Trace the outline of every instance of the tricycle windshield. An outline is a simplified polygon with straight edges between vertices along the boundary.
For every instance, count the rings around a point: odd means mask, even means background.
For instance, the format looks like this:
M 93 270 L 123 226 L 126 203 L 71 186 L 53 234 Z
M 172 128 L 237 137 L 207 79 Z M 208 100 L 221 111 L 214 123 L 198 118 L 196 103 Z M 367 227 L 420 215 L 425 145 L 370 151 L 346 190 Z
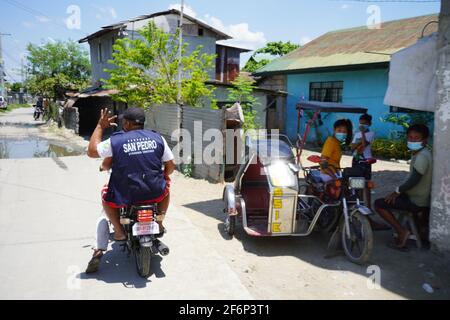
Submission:
M 293 152 L 293 147 L 287 139 L 287 141 L 279 136 L 261 139 L 252 139 L 251 141 L 250 150 L 258 156 L 263 165 L 268 165 L 278 160 L 282 160 L 288 162 L 295 162 L 295 156 Z
M 289 166 L 288 163 L 279 161 L 273 163 L 267 167 L 267 173 L 269 176 L 270 181 L 272 186 L 278 188 L 297 188 L 298 178 Z

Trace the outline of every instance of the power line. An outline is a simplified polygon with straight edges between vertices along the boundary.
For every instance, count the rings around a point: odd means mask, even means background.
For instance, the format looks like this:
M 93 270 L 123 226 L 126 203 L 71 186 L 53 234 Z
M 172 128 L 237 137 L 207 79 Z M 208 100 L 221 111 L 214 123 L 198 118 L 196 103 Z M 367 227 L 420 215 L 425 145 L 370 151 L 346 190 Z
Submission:
M 47 18 L 48 22 L 53 24 L 56 26 L 60 27 L 62 26 L 66 28 L 67 26 L 63 23 L 59 23 L 55 21 L 55 20 L 48 16 L 44 13 L 33 8 L 27 6 L 22 3 L 15 0 L 1 0 L 30 14 L 35 18 L 40 17 Z M 72 29 L 78 32 L 84 36 L 88 35 L 87 34 L 77 29 Z

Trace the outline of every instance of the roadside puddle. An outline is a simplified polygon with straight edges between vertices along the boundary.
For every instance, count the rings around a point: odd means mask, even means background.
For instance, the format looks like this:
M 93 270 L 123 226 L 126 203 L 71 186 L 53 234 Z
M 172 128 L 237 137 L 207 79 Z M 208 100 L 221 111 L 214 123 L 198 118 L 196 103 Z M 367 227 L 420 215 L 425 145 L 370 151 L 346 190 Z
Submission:
M 55 158 L 73 156 L 77 156 L 85 154 L 85 151 L 81 148 L 77 146 L 71 146 L 58 141 L 54 141 L 32 137 L 23 140 L 17 139 L 0 137 L 0 159 L 18 159 L 41 158 Z

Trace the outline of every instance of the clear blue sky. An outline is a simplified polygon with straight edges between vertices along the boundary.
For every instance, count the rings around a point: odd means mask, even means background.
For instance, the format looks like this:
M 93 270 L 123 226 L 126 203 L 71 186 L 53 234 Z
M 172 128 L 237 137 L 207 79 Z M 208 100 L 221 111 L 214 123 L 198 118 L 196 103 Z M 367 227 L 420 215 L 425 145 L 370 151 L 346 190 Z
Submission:
M 236 37 L 234 44 L 253 49 L 263 46 L 266 41 L 289 40 L 300 43 L 305 43 L 329 31 L 345 28 L 366 25 L 371 14 L 367 12 L 369 6 L 374 4 L 379 7 L 382 21 L 386 21 L 434 13 L 438 13 L 440 9 L 440 2 L 410 3 L 366 1 L 367 2 L 330 0 L 186 0 L 188 12 Z M 181 1 L 172 0 L 21 0 L 0 0 L 0 33 L 12 33 L 12 37 L 3 37 L 4 57 L 8 74 L 16 80 L 21 79 L 19 70 L 21 58 L 26 52 L 26 44 L 69 39 L 78 40 L 86 35 L 96 31 L 103 26 L 140 15 L 165 10 Z M 66 27 L 65 19 L 69 16 L 66 9 L 71 5 L 79 6 L 81 13 L 81 30 L 71 30 Z

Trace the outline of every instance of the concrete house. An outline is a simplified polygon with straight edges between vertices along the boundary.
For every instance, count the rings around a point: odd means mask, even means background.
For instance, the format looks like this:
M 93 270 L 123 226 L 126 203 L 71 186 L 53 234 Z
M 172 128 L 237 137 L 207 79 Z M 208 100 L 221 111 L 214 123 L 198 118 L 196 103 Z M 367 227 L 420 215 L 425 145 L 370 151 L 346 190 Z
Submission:
M 155 23 L 157 27 L 170 34 L 175 34 L 180 22 L 181 12 L 175 9 L 165 11 L 141 16 L 111 25 L 103 27 L 98 31 L 80 40 L 80 43 L 89 43 L 91 56 L 93 79 L 93 85 L 97 84 L 102 79 L 107 79 L 110 75 L 103 70 L 113 68 L 108 64 L 108 60 L 112 58 L 112 46 L 117 39 L 126 37 L 133 38 L 139 37 L 138 30 L 145 26 L 151 21 Z M 207 24 L 184 13 L 183 26 L 183 41 L 188 44 L 188 55 L 192 52 L 200 45 L 203 47 L 201 52 L 209 54 L 217 54 L 216 70 L 212 69 L 210 73 L 211 80 L 230 81 L 234 80 L 239 70 L 240 54 L 249 50 L 223 45 L 217 44 L 218 41 L 231 39 L 231 37 Z
M 67 105 L 71 108 L 76 108 L 67 118 L 68 127 L 83 135 L 90 135 L 95 127 L 100 108 L 109 107 L 117 114 L 121 113 L 128 106 L 112 101 L 111 96 L 113 92 L 102 89 L 102 79 L 108 79 L 110 75 L 104 70 L 114 68 L 107 62 L 112 58 L 113 46 L 116 40 L 124 37 L 133 38 L 141 37 L 137 31 L 153 20 L 157 27 L 170 34 L 175 34 L 180 22 L 181 12 L 175 9 L 141 16 L 104 27 L 100 30 L 78 41 L 89 44 L 92 69 L 92 88 L 81 93 L 72 95 Z M 188 54 L 201 45 L 203 53 L 216 55 L 216 64 L 209 72 L 209 84 L 216 87 L 215 95 L 220 105 L 224 105 L 227 95 L 227 90 L 240 73 L 240 59 L 241 53 L 251 51 L 246 49 L 240 48 L 223 43 L 232 38 L 228 35 L 203 22 L 188 15 L 184 14 L 183 27 L 183 41 L 188 44 Z M 273 100 L 283 100 L 283 93 L 261 89 L 257 89 L 255 95 L 259 101 L 258 110 L 260 126 L 265 127 L 269 118 L 272 127 L 277 127 L 280 120 L 275 113 L 266 110 L 276 110 Z
M 103 27 L 98 31 L 80 40 L 79 43 L 89 43 L 92 69 L 92 87 L 84 92 L 72 95 L 68 103 L 69 108 L 76 108 L 76 112 L 72 112 L 67 121 L 69 129 L 74 129 L 81 135 L 90 135 L 95 127 L 100 109 L 109 106 L 117 115 L 128 106 L 114 102 L 111 98 L 112 91 L 102 89 L 102 79 L 108 79 L 110 75 L 104 70 L 114 68 L 108 62 L 112 57 L 114 44 L 117 39 L 124 38 L 140 38 L 138 31 L 152 21 L 166 33 L 175 34 L 180 23 L 181 12 L 176 9 L 141 16 Z M 228 35 L 199 20 L 184 14 L 183 25 L 183 41 L 188 44 L 187 53 L 193 52 L 198 46 L 202 45 L 202 53 L 217 55 L 215 67 L 209 71 L 210 84 L 223 83 L 230 83 L 239 75 L 240 61 L 240 54 L 249 50 L 218 43 L 220 41 L 232 39 Z
M 438 15 L 433 14 L 383 23 L 380 29 L 369 29 L 367 26 L 330 32 L 320 37 L 291 53 L 275 60 L 257 72 L 256 75 L 262 77 L 259 85 L 270 89 L 288 91 L 288 96 L 284 114 L 285 128 L 286 133 L 294 140 L 297 136 L 296 132 L 297 124 L 296 105 L 299 101 L 308 100 L 343 103 L 352 105 L 368 107 L 370 114 L 374 116 L 374 129 L 379 137 L 385 137 L 402 128 L 382 122 L 379 119 L 390 112 L 410 112 L 406 109 L 401 109 L 383 104 L 388 86 L 391 55 L 416 43 L 423 33 L 428 35 L 437 31 L 437 24 L 428 24 L 432 21 L 438 21 Z M 320 137 L 324 138 L 332 132 L 333 122 L 338 118 L 347 117 L 357 123 L 358 117 L 345 114 L 329 115 L 323 114 L 322 119 L 323 125 L 319 127 Z M 311 132 L 310 140 L 316 139 L 315 132 Z

